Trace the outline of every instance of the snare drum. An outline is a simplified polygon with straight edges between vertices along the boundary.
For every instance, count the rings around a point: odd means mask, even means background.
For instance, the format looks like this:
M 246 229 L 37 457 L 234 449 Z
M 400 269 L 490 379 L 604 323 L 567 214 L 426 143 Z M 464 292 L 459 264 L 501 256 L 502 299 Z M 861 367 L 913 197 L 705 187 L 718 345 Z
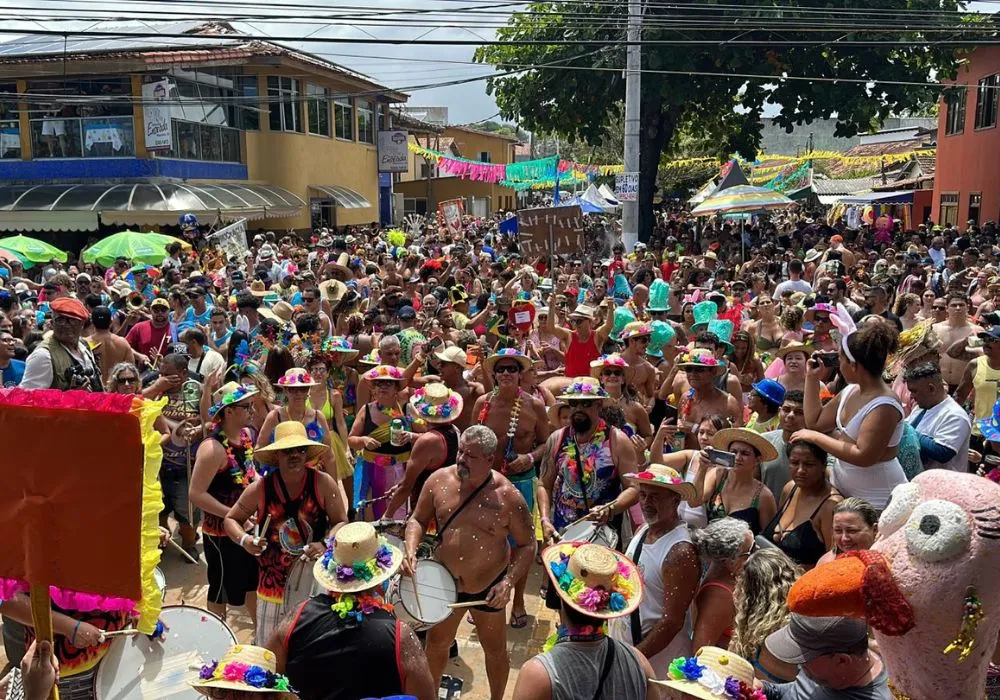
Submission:
M 372 523 L 378 533 L 386 538 L 391 545 L 397 547 L 401 552 L 405 552 L 405 546 L 404 542 L 406 522 L 405 520 L 388 520 L 384 519 Z
M 614 529 L 606 525 L 602 525 L 589 521 L 584 521 L 567 527 L 560 535 L 560 540 L 565 541 L 586 542 L 598 544 L 614 549 L 618 543 L 618 534 Z
M 414 577 L 399 576 L 390 584 L 387 599 L 394 607 L 394 611 L 398 618 L 408 623 L 414 631 L 424 631 L 447 619 L 454 612 L 448 605 L 457 601 L 457 585 L 447 568 L 438 562 L 431 560 L 418 560 Z M 415 584 L 419 593 L 419 608 L 414 593 Z
M 160 616 L 167 629 L 162 640 L 151 640 L 145 635 L 122 636 L 115 639 L 98 667 L 94 687 L 95 700 L 150 700 L 169 697 L 173 700 L 199 700 L 203 697 L 189 685 L 197 679 L 199 667 L 222 658 L 224 653 L 238 641 L 230 629 L 217 615 L 202 609 L 186 605 L 164 606 Z
M 157 587 L 161 593 L 161 602 L 166 598 L 166 580 L 165 575 L 159 567 L 154 567 L 153 577 Z

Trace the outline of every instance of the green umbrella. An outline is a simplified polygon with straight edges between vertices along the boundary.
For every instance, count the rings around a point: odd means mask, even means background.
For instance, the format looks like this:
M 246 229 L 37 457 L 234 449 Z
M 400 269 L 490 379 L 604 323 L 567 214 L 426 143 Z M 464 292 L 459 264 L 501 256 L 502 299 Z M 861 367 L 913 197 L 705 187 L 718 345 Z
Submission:
M 180 240 L 164 234 L 150 232 L 146 233 L 126 230 L 109 236 L 82 252 L 83 262 L 94 263 L 107 267 L 112 266 L 117 258 L 124 258 L 137 263 L 152 265 L 159 265 L 167 255 L 166 248 L 174 242 L 181 243 L 185 248 L 190 249 L 190 245 Z
M 0 239 L 0 247 L 18 255 L 22 258 L 34 263 L 43 263 L 55 259 L 61 262 L 67 262 L 67 254 L 55 247 L 40 240 L 21 235 Z

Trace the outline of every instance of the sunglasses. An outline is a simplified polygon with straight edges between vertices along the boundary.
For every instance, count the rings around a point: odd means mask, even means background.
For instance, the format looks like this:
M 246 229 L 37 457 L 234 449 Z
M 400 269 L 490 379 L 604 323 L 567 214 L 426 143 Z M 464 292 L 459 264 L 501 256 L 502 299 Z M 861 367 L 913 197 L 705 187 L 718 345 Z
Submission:
M 652 341 L 650 336 L 641 336 L 643 337 L 635 338 L 636 342 L 640 343 L 641 344 L 648 344 Z
M 624 376 L 624 371 L 615 369 L 616 370 L 606 370 L 602 371 L 602 375 L 609 377 L 619 377 Z
M 124 377 L 118 377 L 118 383 L 138 383 L 139 379 L 133 376 L 126 376 Z
M 303 297 L 302 299 L 304 303 L 312 303 L 318 300 L 317 299 L 316 297 Z
M 708 367 L 696 366 L 689 366 L 684 369 L 686 374 L 697 374 L 706 373 L 712 371 L 712 368 Z
M 396 386 L 396 382 L 389 380 L 380 380 L 372 383 L 375 388 L 390 389 L 394 389 Z
M 592 399 L 584 399 L 582 400 L 571 400 L 571 405 L 575 408 L 581 408 L 588 409 L 598 404 L 598 400 Z
M 520 372 L 520 367 L 517 365 L 502 365 L 494 367 L 494 374 L 505 374 L 503 373 L 515 374 Z
M 298 454 L 305 454 L 308 450 L 308 446 L 298 446 L 279 450 L 283 453 L 287 455 Z
M 756 541 L 757 540 L 752 540 L 751 544 L 747 552 L 738 554 L 739 557 L 749 557 L 759 550 L 759 546 Z

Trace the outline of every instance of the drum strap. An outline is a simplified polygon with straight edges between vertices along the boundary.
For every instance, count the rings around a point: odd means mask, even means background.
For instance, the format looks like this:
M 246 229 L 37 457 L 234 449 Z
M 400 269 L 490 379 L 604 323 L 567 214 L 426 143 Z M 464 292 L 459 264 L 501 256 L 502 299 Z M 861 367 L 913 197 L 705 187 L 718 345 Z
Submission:
M 292 521 L 299 537 L 305 543 L 305 535 L 298 520 L 298 513 L 307 490 L 309 486 L 308 479 L 312 477 L 312 474 L 306 472 L 306 481 L 303 485 L 302 491 L 298 499 L 292 500 L 279 470 L 275 470 L 275 479 L 284 501 L 284 506 L 286 514 Z
M 615 657 L 615 642 L 608 636 L 607 641 L 608 647 L 600 678 L 594 695 L 592 700 L 600 700 L 605 682 L 610 673 Z
M 448 518 L 442 526 L 438 527 L 436 536 L 440 542 L 445 531 L 453 521 L 479 494 L 483 489 L 493 481 L 491 472 L 485 481 L 475 489 L 460 505 Z
M 638 607 L 631 613 L 630 622 L 632 641 L 634 646 L 638 645 L 642 638 L 641 624 L 639 608 Z M 641 555 L 644 542 L 649 532 L 648 526 L 638 540 L 635 551 L 632 556 L 632 560 L 638 565 Z

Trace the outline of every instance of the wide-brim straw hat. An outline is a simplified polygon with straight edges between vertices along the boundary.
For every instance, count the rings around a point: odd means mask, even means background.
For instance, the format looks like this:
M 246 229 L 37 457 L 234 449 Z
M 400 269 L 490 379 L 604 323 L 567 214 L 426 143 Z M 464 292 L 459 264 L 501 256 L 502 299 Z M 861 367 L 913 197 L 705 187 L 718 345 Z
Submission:
M 250 645 L 237 644 L 230 648 L 220 660 L 202 667 L 201 673 L 210 677 L 197 679 L 190 685 L 201 694 L 207 696 L 212 688 L 252 693 L 266 694 L 279 698 L 296 698 L 286 676 L 276 674 L 276 658 L 274 653 L 266 648 Z M 271 678 L 271 685 L 281 685 L 283 689 L 272 687 L 258 687 L 249 681 L 259 682 L 266 685 L 266 678 Z M 233 678 L 240 677 L 240 680 L 226 680 L 227 675 Z M 225 669 L 235 663 L 228 674 Z
M 694 484 L 685 480 L 677 471 L 670 467 L 660 464 L 651 464 L 643 471 L 624 474 L 622 478 L 631 485 L 659 488 L 672 491 L 678 494 L 686 501 L 690 503 L 697 499 L 698 493 Z
M 642 581 L 635 563 L 622 554 L 602 545 L 583 542 L 561 542 L 542 551 L 543 565 L 556 592 L 564 604 L 585 615 L 599 619 L 611 619 L 629 615 L 638 608 L 643 592 Z M 595 604 L 594 597 L 587 595 L 601 588 L 608 594 L 618 594 L 621 598 L 616 606 L 612 604 L 611 595 L 603 595 L 601 603 Z M 583 582 L 584 589 L 572 595 L 568 592 L 579 587 L 577 581 Z
M 574 317 L 583 318 L 589 320 L 594 321 L 597 316 L 593 307 L 585 304 L 579 304 L 569 315 L 570 318 Z
M 623 343 L 629 339 L 645 336 L 651 336 L 653 332 L 652 326 L 647 323 L 639 321 L 634 321 L 626 325 L 621 332 L 620 338 Z
M 532 363 L 530 359 L 518 350 L 514 348 L 503 348 L 486 358 L 484 362 L 484 369 L 488 374 L 493 375 L 494 367 L 500 360 L 514 360 L 520 367 L 522 372 L 526 371 L 532 367 Z
M 400 550 L 378 535 L 370 522 L 353 522 L 345 525 L 330 539 L 326 553 L 315 562 L 313 569 L 313 577 L 325 590 L 337 593 L 354 593 L 375 588 L 393 576 L 400 567 L 403 555 Z M 347 568 L 355 569 L 347 574 Z
M 629 367 L 628 363 L 616 352 L 611 354 L 602 356 L 590 363 L 591 376 L 598 380 L 605 367 L 615 368 L 625 370 Z
M 717 449 L 728 451 L 730 446 L 733 442 L 742 442 L 750 445 L 755 448 L 760 455 L 760 459 L 765 462 L 774 460 L 778 458 L 778 454 L 774 445 L 760 434 L 745 428 L 726 428 L 717 432 L 712 440 L 712 445 Z
M 377 349 L 373 349 L 367 354 L 358 358 L 357 363 L 360 365 L 371 367 L 375 367 L 381 364 L 381 361 Z
M 264 307 L 258 308 L 258 314 L 265 318 L 271 318 L 283 323 L 291 323 L 294 313 L 294 308 L 287 302 L 282 300 L 274 304 L 271 308 Z
M 321 282 L 318 286 L 322 298 L 327 300 L 331 304 L 335 304 L 341 300 L 346 293 L 348 288 L 343 281 L 336 279 L 331 279 Z
M 724 365 L 710 350 L 697 350 L 683 355 L 678 360 L 677 366 L 682 369 L 689 367 L 707 367 L 713 370 L 717 376 L 722 374 L 726 370 Z
M 789 344 L 780 348 L 774 352 L 775 356 L 782 359 L 787 355 L 794 352 L 801 352 L 805 354 L 807 358 L 811 356 L 815 349 L 814 345 L 810 343 L 802 343 L 798 341 L 791 341 Z
M 306 461 L 311 462 L 319 457 L 328 449 L 326 445 L 309 439 L 304 426 L 298 421 L 292 420 L 279 423 L 275 429 L 273 442 L 266 446 L 254 449 L 253 456 L 257 462 L 270 466 L 276 465 L 277 459 L 277 453 L 282 450 L 300 447 L 305 447 L 309 448 L 306 453 Z
M 229 382 L 218 390 L 213 396 L 215 402 L 208 410 L 209 417 L 213 418 L 221 411 L 225 408 L 239 404 L 244 401 L 251 399 L 260 392 L 255 385 L 243 385 L 236 382 Z
M 265 297 L 269 293 L 262 281 L 258 280 L 253 280 L 249 286 L 248 290 L 254 297 Z
M 450 389 L 442 383 L 433 382 L 415 390 L 409 401 L 412 408 L 420 418 L 429 423 L 451 423 L 461 416 L 464 406 L 464 400 L 461 394 Z
M 349 255 L 346 253 L 341 253 L 335 262 L 331 262 L 327 264 L 327 268 L 330 269 L 333 274 L 341 276 L 341 281 L 345 282 L 353 279 L 353 274 L 348 266 L 350 259 Z
M 358 356 L 359 350 L 354 348 L 350 340 L 343 336 L 333 336 L 324 340 L 321 346 L 322 352 L 346 355 L 345 361 L 349 361 Z
M 898 373 L 904 366 L 921 357 L 940 351 L 943 343 L 933 328 L 933 319 L 927 319 L 900 333 L 897 351 L 888 358 L 886 364 L 894 374 Z
M 561 401 L 592 400 L 603 400 L 610 396 L 597 379 L 588 376 L 586 377 L 575 377 L 563 390 L 556 398 Z
M 373 382 L 386 380 L 387 381 L 404 382 L 407 380 L 402 369 L 388 365 L 380 364 L 361 375 L 363 379 Z
M 700 677 L 693 681 L 683 677 L 677 680 L 673 675 L 683 675 L 683 663 L 675 672 L 669 673 L 671 680 L 655 680 L 656 684 L 681 692 L 685 695 L 703 700 L 717 700 L 728 697 L 725 692 L 718 692 L 719 687 L 724 689 L 727 681 L 735 681 L 752 690 L 754 681 L 754 670 L 752 665 L 741 657 L 727 650 L 712 646 L 708 646 L 700 648 L 694 657 L 684 660 L 689 664 L 693 659 L 702 668 Z
M 319 385 L 305 369 L 293 367 L 285 372 L 284 375 L 277 380 L 278 387 L 311 387 Z

